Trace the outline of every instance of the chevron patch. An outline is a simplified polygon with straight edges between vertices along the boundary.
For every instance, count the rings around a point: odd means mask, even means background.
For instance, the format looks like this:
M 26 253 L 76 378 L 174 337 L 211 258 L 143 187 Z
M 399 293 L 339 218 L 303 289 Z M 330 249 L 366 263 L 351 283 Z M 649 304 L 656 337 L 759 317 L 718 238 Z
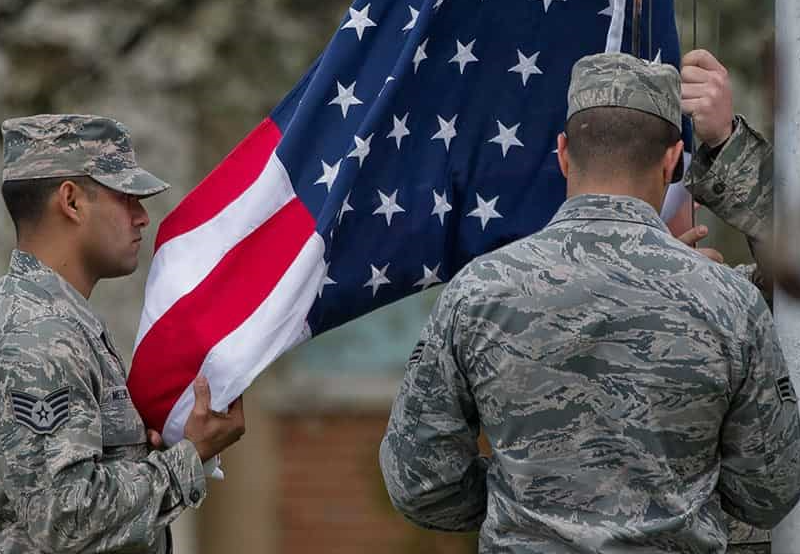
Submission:
M 10 391 L 13 407 L 15 420 L 37 434 L 51 434 L 69 419 L 70 387 L 63 387 L 42 398 L 23 392 L 15 390 Z
M 776 380 L 776 384 L 779 396 L 782 402 L 797 402 L 797 397 L 790 377 L 785 376 Z

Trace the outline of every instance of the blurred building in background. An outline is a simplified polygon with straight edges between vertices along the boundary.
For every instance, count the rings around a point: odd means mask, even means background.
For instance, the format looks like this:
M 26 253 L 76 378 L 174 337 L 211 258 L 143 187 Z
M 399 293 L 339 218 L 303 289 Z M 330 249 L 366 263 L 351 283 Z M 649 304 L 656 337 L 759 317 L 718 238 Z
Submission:
M 131 127 L 141 164 L 174 185 L 170 192 L 146 201 L 153 223 L 146 233 L 141 266 L 133 277 L 102 282 L 91 301 L 111 327 L 129 362 L 156 228 L 162 217 L 234 147 L 282 99 L 324 47 L 345 13 L 350 1 L 274 0 L 0 0 L 0 119 L 43 112 L 97 113 L 117 118 Z M 248 435 L 222 458 L 227 480 L 210 484 L 210 496 L 200 511 L 180 518 L 177 554 L 248 553 L 314 554 L 319 553 L 475 553 L 476 535 L 451 535 L 420 530 L 392 511 L 378 468 L 378 448 L 406 358 L 412 349 L 435 295 L 435 291 L 403 301 L 320 337 L 280 359 L 245 395 Z M 699 0 L 698 46 L 714 51 L 732 72 L 737 109 L 769 135 L 772 127 L 772 40 L 774 28 L 772 3 L 747 0 Z M 722 251 L 730 263 L 742 261 L 748 256 L 745 242 L 705 214 L 700 217 L 712 227 L 711 243 Z M 676 0 L 684 50 L 691 48 L 694 34 L 691 0 Z M 0 271 L 4 272 L 15 237 L 6 210 L 0 210 Z

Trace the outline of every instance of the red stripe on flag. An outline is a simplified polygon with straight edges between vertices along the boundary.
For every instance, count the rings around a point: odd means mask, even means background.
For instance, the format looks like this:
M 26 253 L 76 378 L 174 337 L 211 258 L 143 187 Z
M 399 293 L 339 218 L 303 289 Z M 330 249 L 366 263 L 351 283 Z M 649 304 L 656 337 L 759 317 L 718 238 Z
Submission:
M 163 244 L 176 237 L 192 230 L 214 217 L 252 185 L 263 171 L 282 136 L 281 131 L 271 119 L 266 119 L 255 129 L 197 186 L 192 190 L 160 224 L 155 243 L 156 253 Z
M 299 199 L 295 198 L 232 249 L 196 288 L 173 305 L 153 326 L 141 342 L 135 353 L 128 385 L 132 397 L 147 427 L 161 431 L 172 408 L 196 376 L 209 351 L 220 341 L 245 321 L 270 294 L 315 230 L 315 220 Z

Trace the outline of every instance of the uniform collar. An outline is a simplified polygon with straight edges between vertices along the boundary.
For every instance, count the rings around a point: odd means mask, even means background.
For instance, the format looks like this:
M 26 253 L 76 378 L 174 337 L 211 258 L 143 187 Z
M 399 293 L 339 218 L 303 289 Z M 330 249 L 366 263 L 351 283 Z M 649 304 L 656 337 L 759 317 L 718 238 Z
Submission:
M 597 220 L 616 221 L 650 226 L 669 234 L 669 229 L 652 206 L 643 200 L 634 197 L 617 195 L 585 194 L 571 197 L 563 204 L 549 224 L 554 225 L 565 221 L 584 220 Z
M 31 282 L 50 294 L 54 306 L 59 312 L 76 317 L 86 328 L 99 337 L 105 332 L 105 325 L 97 318 L 87 300 L 71 285 L 59 275 L 31 254 L 14 248 L 11 255 L 8 274 L 17 278 Z

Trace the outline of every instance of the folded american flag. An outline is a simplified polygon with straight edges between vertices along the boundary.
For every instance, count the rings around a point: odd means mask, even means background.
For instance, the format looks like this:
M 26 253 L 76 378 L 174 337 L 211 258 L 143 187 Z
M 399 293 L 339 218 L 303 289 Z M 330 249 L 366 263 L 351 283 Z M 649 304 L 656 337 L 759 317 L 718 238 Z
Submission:
M 326 50 L 287 98 L 165 219 L 159 228 L 129 383 L 131 394 L 148 427 L 162 431 L 167 443 L 178 442 L 194 401 L 191 382 L 200 371 L 210 380 L 214 409 L 223 410 L 280 354 L 302 341 L 391 302 L 448 280 L 470 259 L 544 227 L 566 196 L 554 149 L 565 120 L 567 91 L 572 64 L 584 55 L 609 50 L 631 50 L 630 1 L 617 0 L 355 0 Z M 680 63 L 673 0 L 655 1 L 652 38 L 648 34 L 649 13 L 644 16 L 644 42 L 667 63 Z

